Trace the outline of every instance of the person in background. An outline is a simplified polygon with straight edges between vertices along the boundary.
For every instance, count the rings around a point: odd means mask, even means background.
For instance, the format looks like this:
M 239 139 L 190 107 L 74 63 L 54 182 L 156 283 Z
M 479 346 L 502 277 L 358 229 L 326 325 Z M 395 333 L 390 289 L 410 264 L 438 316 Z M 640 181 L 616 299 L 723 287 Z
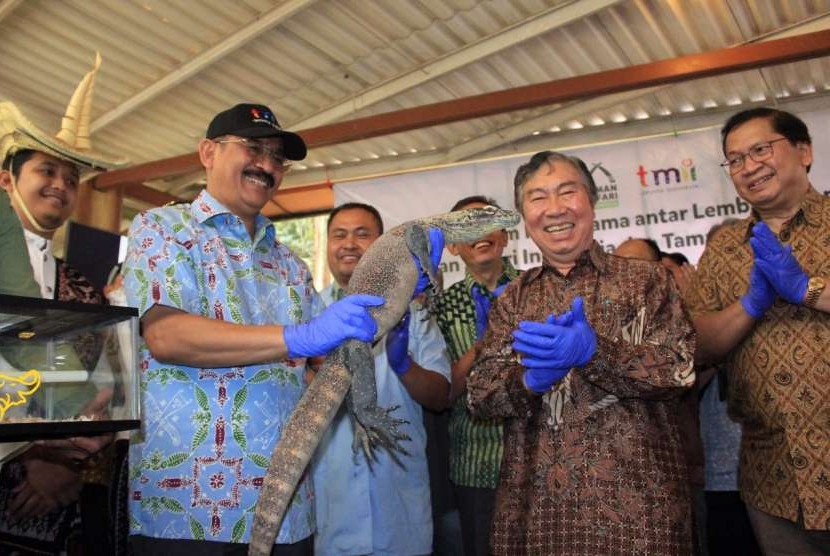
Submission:
M 275 237 L 274 224 L 260 213 L 281 183 L 291 161 L 304 159 L 307 147 L 300 136 L 282 129 L 270 108 L 259 104 L 239 104 L 215 115 L 197 149 L 206 172 L 207 186 L 192 203 L 168 206 L 141 213 L 132 222 L 123 274 L 128 304 L 138 308 L 142 327 L 140 352 L 143 430 L 130 447 L 131 546 L 135 554 L 245 555 L 261 483 L 280 432 L 304 390 L 304 377 L 310 359 L 324 355 L 349 338 L 370 341 L 378 328 L 368 309 L 385 301 L 378 296 L 350 296 L 324 309 L 306 265 Z M 300 482 L 277 535 L 272 555 L 310 555 L 313 551 L 314 518 L 311 484 L 307 477 Z
M 815 190 L 808 176 L 814 157 L 810 134 L 804 122 L 791 113 L 771 108 L 754 108 L 730 116 L 721 131 L 724 163 L 738 195 L 753 207 L 749 217 L 720 229 L 706 246 L 699 263 L 689 304 L 699 337 L 695 360 L 701 365 L 725 364 L 729 374 L 728 403 L 729 415 L 742 425 L 739 485 L 760 549 L 766 554 L 830 554 L 830 458 L 828 454 L 830 431 L 830 366 L 826 339 L 830 337 L 830 288 L 826 288 L 830 269 L 830 200 Z
M 315 555 L 366 554 L 397 556 L 430 554 L 432 550 L 433 530 L 428 470 L 425 451 L 426 435 L 423 425 L 422 406 L 438 411 L 446 407 L 449 393 L 450 366 L 444 341 L 437 327 L 424 308 L 414 301 L 408 314 L 374 347 L 374 363 L 378 406 L 397 408 L 392 416 L 404 420 L 401 431 L 411 438 L 403 444 L 406 454 L 376 450 L 374 462 L 354 447 L 354 428 L 345 407 L 341 408 L 320 443 L 312 467 L 317 525 Z M 343 296 L 356 266 L 368 248 L 383 232 L 383 223 L 377 210 L 373 206 L 357 203 L 348 203 L 335 208 L 330 215 L 327 226 L 327 260 L 335 282 L 321 294 L 326 304 L 334 303 Z M 437 268 L 443 249 L 443 241 L 431 236 L 431 256 Z M 415 291 L 416 296 L 426 287 L 425 282 Z
M 679 252 L 667 253 L 661 253 L 660 262 L 672 273 L 684 299 L 688 297 L 695 272 L 694 268 L 689 262 L 686 256 Z
M 450 442 L 448 426 L 452 408 L 445 408 L 439 411 L 423 408 L 423 419 L 426 436 L 426 453 L 430 486 L 430 496 L 432 508 L 433 530 L 432 556 L 463 556 L 464 552 L 459 511 L 449 476 Z M 443 273 L 440 267 L 436 273 L 440 286 L 439 291 L 443 292 Z M 416 301 L 426 297 L 423 293 Z M 437 303 L 437 297 L 432 303 Z
M 655 262 L 660 262 L 661 252 L 656 242 L 649 238 L 629 238 L 618 245 L 614 251 L 615 255 L 626 258 L 631 258 Z
M 683 253 L 677 252 L 661 252 L 661 262 L 668 267 L 672 265 L 675 267 L 684 266 L 682 265 L 690 264 L 688 259 Z
M 0 103 L 0 128 L 7 130 L 0 138 L 0 186 L 10 197 L 14 215 L 2 215 L 5 227 L 11 218 L 24 229 L 25 249 L 8 259 L 10 264 L 23 255 L 38 289 L 28 295 L 54 300 L 98 304 L 105 303 L 103 296 L 81 273 L 53 254 L 52 240 L 55 233 L 70 217 L 75 207 L 81 174 L 124 165 L 126 161 L 106 158 L 93 151 L 89 138 L 82 133 L 90 123 L 79 114 L 76 99 L 89 95 L 101 61 L 98 57 L 94 69 L 83 78 L 70 103 L 61 129 L 55 138 L 37 129 L 9 102 Z M 83 549 L 85 554 L 110 554 L 118 540 L 116 531 L 105 509 L 111 489 L 113 465 L 112 435 L 40 441 L 3 467 L 0 478 L 0 510 L 5 518 L 0 523 L 0 547 L 55 553 Z M 90 371 L 95 368 L 102 353 L 103 343 L 95 335 L 88 335 L 73 348 L 81 363 Z M 112 392 L 108 389 L 87 393 L 85 385 L 60 390 L 93 398 L 82 411 L 86 415 L 103 415 Z
M 705 461 L 706 536 L 709 556 L 730 556 L 734 554 L 745 554 L 749 556 L 760 556 L 760 550 L 757 545 L 747 513 L 738 491 L 738 474 L 741 432 L 741 426 L 727 416 L 728 369 L 722 364 L 717 366 L 698 370 L 698 394 L 699 400 L 700 434 L 703 445 Z M 707 243 L 711 242 L 716 233 L 725 226 L 737 223 L 739 219 L 728 219 L 711 227 L 707 234 Z
M 530 238 L 541 250 L 544 265 L 528 270 L 508 285 L 488 315 L 488 327 L 482 340 L 476 344 L 477 356 L 467 381 L 469 407 L 474 417 L 505 419 L 504 452 L 491 535 L 491 552 L 497 555 L 532 554 L 689 554 L 692 549 L 692 513 L 687 464 L 682 451 L 676 398 L 693 386 L 694 331 L 673 281 L 665 270 L 652 263 L 607 255 L 593 237 L 597 188 L 585 164 L 577 158 L 545 150 L 532 156 L 516 173 L 513 192 Z
M 438 297 L 436 308 L 437 322 L 446 341 L 453 367 L 451 399 L 453 403 L 449 420 L 449 476 L 460 515 L 464 554 L 468 556 L 485 556 L 489 554 L 489 538 L 496 491 L 503 452 L 503 427 L 500 419 L 473 419 L 467 409 L 466 382 L 475 354 L 473 344 L 483 336 L 491 306 L 507 284 L 520 274 L 505 257 L 501 257 L 509 239 L 506 230 L 498 230 L 475 242 L 468 244 L 451 244 L 446 247 L 452 254 L 460 256 L 465 265 L 465 279 L 451 286 Z M 452 206 L 452 211 L 497 204 L 492 198 L 476 195 L 461 199 Z

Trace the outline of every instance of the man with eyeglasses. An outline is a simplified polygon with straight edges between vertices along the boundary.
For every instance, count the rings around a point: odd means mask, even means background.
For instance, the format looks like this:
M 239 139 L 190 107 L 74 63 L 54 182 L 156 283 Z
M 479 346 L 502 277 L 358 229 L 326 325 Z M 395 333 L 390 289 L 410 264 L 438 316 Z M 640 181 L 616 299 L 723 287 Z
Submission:
M 769 108 L 756 108 L 733 115 L 721 130 L 726 167 L 738 194 L 754 208 L 749 218 L 724 226 L 712 239 L 703 254 L 689 299 L 698 335 L 696 362 L 704 365 L 725 362 L 729 370 L 729 413 L 743 428 L 740 469 L 740 490 L 761 548 L 765 554 L 830 554 L 830 350 L 830 294 L 826 286 L 830 272 L 830 200 L 815 190 L 807 176 L 813 159 L 811 139 L 805 123 L 791 113 Z
M 349 295 L 325 308 L 306 265 L 275 237 L 274 225 L 260 213 L 281 182 L 289 161 L 306 157 L 306 145 L 300 136 L 282 129 L 269 107 L 242 103 L 215 116 L 199 146 L 199 157 L 206 170 L 207 186 L 192 203 L 154 209 L 137 216 L 131 227 L 124 276 L 129 304 L 140 308 L 142 331 L 140 350 L 143 431 L 130 450 L 132 544 L 135 554 L 198 555 L 245 554 L 260 486 L 280 431 L 303 392 L 305 371 L 312 359 L 325 354 L 347 339 L 372 340 L 377 328 L 368 308 L 384 303 L 382 297 Z M 301 480 L 277 537 L 273 555 L 311 555 L 314 526 L 310 480 Z

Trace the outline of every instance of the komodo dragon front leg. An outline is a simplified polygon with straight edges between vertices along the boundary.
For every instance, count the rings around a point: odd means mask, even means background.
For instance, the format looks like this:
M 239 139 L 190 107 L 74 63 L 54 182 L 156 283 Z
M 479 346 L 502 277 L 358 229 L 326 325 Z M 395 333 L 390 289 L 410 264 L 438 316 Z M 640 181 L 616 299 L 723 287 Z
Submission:
M 397 405 L 385 408 L 377 404 L 377 392 L 374 361 L 374 353 L 369 344 L 355 341 L 354 349 L 350 349 L 349 360 L 354 366 L 350 367 L 352 374 L 352 382 L 350 390 L 346 395 L 346 402 L 354 431 L 353 448 L 356 454 L 361 447 L 370 467 L 374 459 L 373 450 L 378 446 L 383 446 L 395 459 L 395 453 L 409 454 L 400 443 L 411 439 L 408 435 L 400 430 L 401 425 L 407 424 L 406 420 L 393 417 L 393 413 L 398 409 Z
M 373 459 L 373 450 L 378 446 L 385 448 L 394 459 L 396 452 L 409 455 L 402 446 L 402 441 L 411 440 L 409 436 L 400 431 L 400 426 L 406 424 L 406 420 L 394 418 L 392 414 L 399 406 L 384 408 L 377 405 L 377 390 L 373 351 L 369 345 L 363 342 L 351 341 L 348 348 L 348 358 L 353 377 L 351 389 L 346 398 L 354 428 L 354 448 L 362 447 L 370 466 Z M 428 228 L 416 223 L 406 226 L 402 237 L 397 240 L 405 245 L 408 254 L 401 263 L 413 267 L 411 256 L 415 256 L 431 281 L 426 293 L 430 296 L 437 292 L 439 287 L 437 270 L 430 255 L 430 244 Z M 418 279 L 417 271 L 414 275 L 398 266 L 396 276 L 390 279 L 394 286 L 381 294 L 389 301 L 391 291 L 393 296 L 402 298 L 407 301 L 405 312 L 410 309 L 406 292 L 413 292 Z M 350 281 L 350 293 L 359 293 L 354 287 L 364 291 L 361 285 L 368 282 L 360 275 Z M 403 315 L 397 318 L 395 325 L 399 322 Z M 399 311 L 393 310 L 395 316 Z

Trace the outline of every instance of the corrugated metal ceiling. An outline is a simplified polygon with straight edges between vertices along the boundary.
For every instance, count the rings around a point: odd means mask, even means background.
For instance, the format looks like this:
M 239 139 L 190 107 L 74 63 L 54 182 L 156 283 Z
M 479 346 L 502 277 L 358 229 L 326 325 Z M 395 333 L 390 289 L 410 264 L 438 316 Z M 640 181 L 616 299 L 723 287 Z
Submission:
M 165 0 L 8 0 L 0 4 L 4 40 L 0 42 L 0 96 L 14 101 L 45 130 L 55 128 L 75 84 L 91 65 L 96 49 L 105 59 L 97 80 L 92 139 L 98 149 L 141 163 L 192 152 L 213 114 L 237 102 L 252 101 L 268 103 L 288 129 L 303 129 L 431 103 L 709 51 L 730 46 L 830 28 L 830 0 L 588 0 L 566 1 L 518 0 Z M 316 149 L 288 176 L 286 186 L 367 175 L 534 150 L 540 146 L 566 146 L 718 123 L 738 105 L 759 102 L 784 104 L 792 109 L 825 103 L 830 86 L 830 59 L 823 58 L 542 108 L 514 112 Z M 153 182 L 154 187 L 192 198 L 198 174 Z

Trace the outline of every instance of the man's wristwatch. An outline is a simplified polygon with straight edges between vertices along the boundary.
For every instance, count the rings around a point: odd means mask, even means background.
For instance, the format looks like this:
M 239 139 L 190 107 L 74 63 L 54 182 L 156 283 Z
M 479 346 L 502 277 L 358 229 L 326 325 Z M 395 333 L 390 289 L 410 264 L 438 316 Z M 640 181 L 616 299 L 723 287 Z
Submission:
M 824 278 L 815 276 L 817 277 L 810 277 L 808 282 L 807 291 L 803 303 L 805 307 L 813 308 L 821 295 L 826 286 L 826 282 Z

